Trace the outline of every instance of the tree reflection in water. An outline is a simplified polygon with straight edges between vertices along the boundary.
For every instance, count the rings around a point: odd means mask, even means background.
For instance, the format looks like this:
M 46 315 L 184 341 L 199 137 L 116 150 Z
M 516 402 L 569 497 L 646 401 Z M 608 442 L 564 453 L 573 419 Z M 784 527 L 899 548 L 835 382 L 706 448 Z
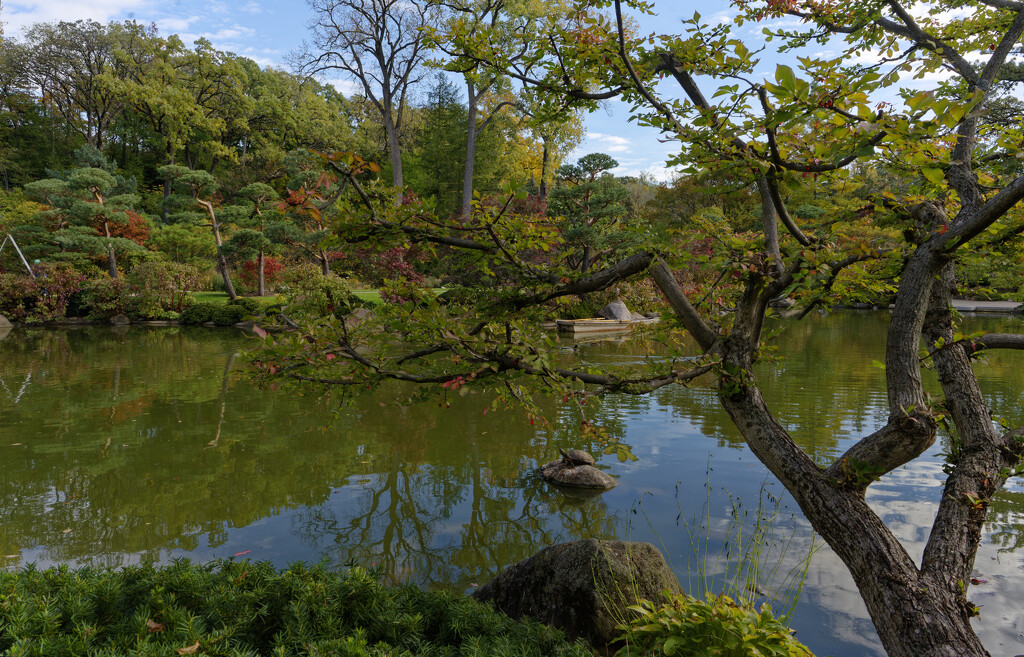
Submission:
M 606 456 L 598 461 L 620 480 L 620 487 L 598 496 L 576 500 L 532 475 L 537 465 L 556 457 L 558 447 L 597 450 L 579 442 L 579 417 L 569 403 L 542 401 L 551 425 L 530 425 L 514 410 L 482 414 L 490 401 L 473 395 L 452 399 L 451 408 L 406 403 L 411 391 L 396 384 L 339 406 L 316 396 L 253 389 L 232 370 L 247 339 L 233 330 L 129 328 L 119 331 L 103 327 L 56 330 L 14 330 L 0 342 L 0 567 L 61 562 L 107 566 L 188 556 L 201 561 L 241 553 L 282 566 L 297 560 L 377 564 L 388 579 L 463 590 L 490 580 L 500 569 L 557 542 L 587 537 L 649 539 L 662 546 L 678 568 L 686 568 L 688 543 L 675 521 L 674 489 L 699 512 L 710 458 L 712 485 L 753 502 L 765 476 L 708 390 L 665 388 L 645 397 L 608 397 L 587 408 L 590 417 L 636 448 L 640 461 L 621 464 Z M 884 371 L 869 366 L 880 355 L 882 316 L 839 313 L 785 326 L 782 351 L 802 354 L 759 372 L 767 402 L 811 444 L 805 446 L 817 460 L 831 459 L 851 437 L 880 422 Z M 975 566 L 983 583 L 971 589 L 983 611 L 978 630 L 995 652 L 1024 653 L 1014 614 L 1023 584 L 1024 488 L 1015 479 L 992 504 L 988 532 Z M 831 554 L 823 551 L 816 559 L 796 621 L 804 641 L 836 656 L 878 653 L 855 587 Z M 896 472 L 871 488 L 868 500 L 913 550 L 919 527 L 931 524 L 941 464 L 939 444 L 918 469 Z M 980 380 L 997 413 L 1020 423 L 1024 398 L 1019 359 L 993 353 Z M 578 346 L 566 355 L 592 361 L 640 359 L 648 353 L 640 340 L 608 345 Z M 992 330 L 1020 318 L 991 318 L 966 321 L 963 331 Z M 631 511 L 641 497 L 653 526 L 634 523 Z M 712 521 L 721 524 L 724 505 L 712 508 Z

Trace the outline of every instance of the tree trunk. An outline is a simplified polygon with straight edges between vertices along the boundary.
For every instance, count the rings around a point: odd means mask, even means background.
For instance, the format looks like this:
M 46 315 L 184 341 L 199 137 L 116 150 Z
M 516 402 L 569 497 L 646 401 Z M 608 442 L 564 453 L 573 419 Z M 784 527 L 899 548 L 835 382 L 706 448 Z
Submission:
M 206 209 L 211 222 L 211 228 L 215 239 L 218 270 L 221 274 L 230 300 L 237 300 L 237 294 L 232 282 L 227 262 L 222 250 L 222 239 L 219 230 L 219 224 L 213 207 L 212 202 L 196 198 L 198 204 Z
M 104 221 L 104 229 L 107 240 L 108 256 L 108 271 L 111 278 L 115 280 L 118 278 L 118 272 L 117 267 L 116 254 L 114 246 L 110 239 L 109 223 Z
M 319 249 L 319 259 L 321 266 L 321 270 L 323 275 L 327 276 L 331 274 L 328 257 L 326 253 L 323 249 Z
M 475 87 L 473 81 L 467 81 L 468 107 L 467 132 L 467 140 L 462 195 L 461 219 L 466 222 L 470 216 L 473 193 L 473 182 L 475 159 L 475 149 L 477 132 L 476 121 L 478 108 Z
M 540 200 L 545 201 L 548 195 L 547 176 L 547 171 L 549 164 L 550 155 L 549 144 L 549 139 L 545 134 L 542 138 L 543 147 L 541 177 L 539 194 Z
M 217 251 L 217 256 L 218 268 L 223 278 L 226 290 L 231 301 L 237 299 L 237 294 L 233 285 L 227 263 L 220 244 L 218 242 Z
M 403 187 L 404 183 L 401 155 L 399 128 L 395 125 L 392 113 L 389 107 L 385 109 L 384 118 L 384 122 L 390 158 L 393 170 L 393 187 Z
M 113 244 L 108 242 L 108 269 L 111 279 L 118 279 L 118 273 L 116 257 L 116 253 Z
M 955 582 L 947 582 L 922 574 L 896 538 L 867 504 L 861 488 L 846 490 L 797 448 L 782 455 L 772 444 L 793 443 L 785 430 L 772 416 L 752 381 L 743 392 L 732 396 L 720 395 L 723 405 L 757 457 L 763 461 L 789 490 L 814 528 L 845 563 L 852 575 L 889 657 L 982 657 L 988 655 L 971 626 L 963 596 Z
M 265 282 L 264 259 L 264 252 L 262 248 L 259 251 L 257 260 L 258 268 L 258 288 L 257 292 L 258 296 L 263 297 L 267 294 Z
M 593 255 L 592 247 L 589 245 L 584 245 L 582 252 L 580 266 L 580 270 L 581 274 L 585 274 L 590 268 L 592 263 L 591 262 Z
M 163 180 L 163 194 L 165 203 L 161 204 L 161 220 L 163 224 L 168 224 L 168 212 L 166 204 L 167 199 L 172 195 L 173 189 L 173 179 L 169 176 Z M 172 166 L 175 162 L 175 151 L 169 142 L 166 148 L 166 152 L 168 159 L 168 164 Z

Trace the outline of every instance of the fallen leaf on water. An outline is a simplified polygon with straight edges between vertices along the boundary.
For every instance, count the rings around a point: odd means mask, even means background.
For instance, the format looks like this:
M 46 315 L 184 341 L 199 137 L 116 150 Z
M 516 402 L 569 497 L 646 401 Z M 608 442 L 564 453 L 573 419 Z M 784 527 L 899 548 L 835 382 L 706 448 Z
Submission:
M 71 528 L 67 528 L 63 530 L 62 533 L 66 534 L 71 532 L 72 530 Z
M 20 446 L 23 444 L 19 442 L 15 442 L 17 443 L 12 443 L 11 446 Z
M 972 585 L 984 584 L 988 583 L 988 580 L 979 578 L 970 578 L 972 579 L 970 581 Z
M 369 479 L 361 479 L 356 481 L 357 484 L 366 484 L 371 482 L 371 480 Z
M 17 558 L 21 555 L 15 554 L 11 554 L 7 555 L 4 555 L 4 558 L 15 559 L 13 558 Z
M 196 652 L 200 646 L 198 639 L 193 645 L 183 648 L 178 649 L 177 652 L 180 655 L 192 654 Z
M 151 619 L 147 619 L 146 624 L 149 632 L 151 633 L 163 631 L 165 629 L 165 625 L 161 623 L 156 622 Z
M 252 551 L 247 549 L 243 551 L 235 553 L 233 556 L 238 557 L 238 556 L 242 556 L 250 553 Z

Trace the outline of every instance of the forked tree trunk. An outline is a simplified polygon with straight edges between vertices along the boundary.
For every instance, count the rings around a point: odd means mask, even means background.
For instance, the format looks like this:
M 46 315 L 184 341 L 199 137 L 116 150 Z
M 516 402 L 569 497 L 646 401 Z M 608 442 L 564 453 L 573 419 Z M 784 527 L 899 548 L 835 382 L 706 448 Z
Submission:
M 211 222 L 211 228 L 215 239 L 216 247 L 216 254 L 218 269 L 222 276 L 229 299 L 233 301 L 237 298 L 237 294 L 233 285 L 228 266 L 222 247 L 222 240 L 219 228 L 219 224 L 212 203 L 201 199 L 196 198 L 197 203 L 206 209 Z
M 328 258 L 326 253 L 323 249 L 319 249 L 318 259 L 321 266 L 321 271 L 324 276 L 327 276 L 331 274 L 331 272 Z

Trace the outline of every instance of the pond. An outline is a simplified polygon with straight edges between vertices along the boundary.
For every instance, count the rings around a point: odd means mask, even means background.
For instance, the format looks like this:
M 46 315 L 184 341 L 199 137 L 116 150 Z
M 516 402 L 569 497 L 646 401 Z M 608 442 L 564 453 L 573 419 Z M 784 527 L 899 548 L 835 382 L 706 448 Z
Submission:
M 483 412 L 491 400 L 475 394 L 449 397 L 450 408 L 434 403 L 408 404 L 409 390 L 398 385 L 345 401 L 254 389 L 237 372 L 237 351 L 252 346 L 252 339 L 235 330 L 131 327 L 15 330 L 0 341 L 0 568 L 61 563 L 114 567 L 146 560 L 249 558 L 277 563 L 325 560 L 339 568 L 352 561 L 378 567 L 386 579 L 469 592 L 508 565 L 557 542 L 589 537 L 652 541 L 663 550 L 686 588 L 699 576 L 691 549 L 703 517 L 710 561 L 703 571 L 722 574 L 721 552 L 734 514 L 749 524 L 760 501 L 775 496 L 783 501 L 769 558 L 787 570 L 809 553 L 811 533 L 774 480 L 746 448 L 707 386 L 661 389 L 651 396 L 610 396 L 590 408 L 590 416 L 632 447 L 639 460 L 622 464 L 612 456 L 599 456 L 599 465 L 620 481 L 618 487 L 600 496 L 574 498 L 536 478 L 535 467 L 556 457 L 558 448 L 590 447 L 579 443 L 579 412 L 555 399 L 542 402 L 551 425 L 531 424 L 519 410 Z M 758 375 L 770 406 L 812 457 L 824 464 L 885 421 L 884 372 L 871 363 L 882 359 L 886 313 L 838 312 L 782 324 L 775 346 L 789 357 L 761 367 Z M 992 654 L 1024 654 L 1024 485 L 1015 478 L 993 504 L 970 596 L 982 609 L 976 627 Z M 815 551 L 793 621 L 799 637 L 819 655 L 854 656 L 882 653 L 852 579 L 828 548 Z M 870 504 L 919 559 L 941 490 L 943 445 L 937 443 L 922 459 L 887 476 L 869 489 Z M 1013 352 L 992 354 L 978 370 L 995 415 L 1017 424 L 1024 421 L 1024 356 Z M 634 341 L 574 345 L 573 353 L 592 362 L 630 361 L 643 352 Z M 1020 317 L 971 317 L 965 330 L 1020 331 Z

